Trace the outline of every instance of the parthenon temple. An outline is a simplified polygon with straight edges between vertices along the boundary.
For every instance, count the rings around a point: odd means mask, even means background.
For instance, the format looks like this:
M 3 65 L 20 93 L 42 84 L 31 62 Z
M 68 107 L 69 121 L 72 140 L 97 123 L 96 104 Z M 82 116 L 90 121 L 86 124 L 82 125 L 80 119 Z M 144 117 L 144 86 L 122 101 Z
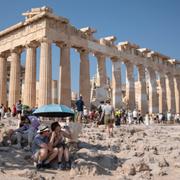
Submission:
M 151 50 L 147 48 L 141 48 L 137 45 L 129 42 L 121 42 L 115 45 L 116 37 L 112 36 L 97 39 L 94 37 L 95 29 L 89 27 L 78 29 L 71 25 L 68 19 L 53 14 L 52 8 L 47 7 L 35 8 L 23 13 L 25 20 L 0 32 L 0 104 L 8 104 L 9 108 L 20 99 L 23 99 L 23 104 L 29 105 L 30 107 L 39 106 L 51 103 L 61 103 L 70 106 L 71 102 L 71 65 L 70 52 L 71 48 L 75 48 L 80 55 L 80 67 L 79 92 L 83 97 L 88 108 L 90 104 L 90 94 L 91 88 L 90 79 L 89 54 L 91 53 L 96 57 L 99 81 L 99 87 L 105 86 L 107 74 L 105 64 L 108 57 L 112 63 L 112 79 L 111 83 L 112 93 L 112 104 L 117 108 L 122 107 L 122 83 L 121 70 L 122 62 L 126 67 L 126 83 L 125 87 L 126 99 L 129 109 L 138 108 L 144 114 L 147 112 L 154 113 L 170 111 L 176 113 L 180 113 L 180 62 L 167 56 Z M 52 46 L 53 42 L 60 50 L 59 65 L 59 84 L 57 89 L 57 84 L 52 82 Z M 40 59 L 39 80 L 38 95 L 36 95 L 36 68 L 37 62 L 36 53 L 38 47 L 40 50 Z M 136 65 L 138 72 L 138 103 L 136 106 L 135 83 L 133 70 Z M 24 50 L 26 54 L 25 70 L 21 66 L 21 55 Z M 22 68 L 25 73 L 23 94 L 22 91 L 22 85 L 21 80 Z M 7 69 L 9 63 L 9 71 Z M 147 72 L 148 78 L 146 76 Z

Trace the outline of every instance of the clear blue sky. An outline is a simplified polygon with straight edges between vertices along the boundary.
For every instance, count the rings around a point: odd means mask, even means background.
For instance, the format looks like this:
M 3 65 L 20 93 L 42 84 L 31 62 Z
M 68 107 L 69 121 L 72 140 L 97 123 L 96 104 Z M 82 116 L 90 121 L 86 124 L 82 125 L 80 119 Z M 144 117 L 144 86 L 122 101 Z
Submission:
M 0 0 L 1 5 L 0 8 L 0 31 L 23 20 L 25 18 L 20 14 L 34 7 L 49 6 L 53 9 L 55 14 L 68 18 L 73 25 L 78 28 L 89 26 L 97 29 L 96 37 L 99 38 L 111 35 L 115 35 L 117 38 L 117 43 L 123 41 L 130 41 L 136 43 L 142 47 L 146 47 L 176 59 L 180 59 L 180 0 Z M 79 76 L 79 66 L 77 62 L 79 62 L 79 56 L 73 49 L 71 54 L 72 66 L 72 89 L 78 91 L 79 89 L 79 84 L 78 80 Z M 59 50 L 53 45 L 53 79 L 58 79 Z M 92 56 L 90 56 L 91 78 L 96 71 L 96 59 Z M 109 76 L 111 76 L 110 60 L 107 60 L 107 71 Z M 26 55 L 22 55 L 22 59 L 24 59 Z M 121 73 L 124 74 L 124 69 Z

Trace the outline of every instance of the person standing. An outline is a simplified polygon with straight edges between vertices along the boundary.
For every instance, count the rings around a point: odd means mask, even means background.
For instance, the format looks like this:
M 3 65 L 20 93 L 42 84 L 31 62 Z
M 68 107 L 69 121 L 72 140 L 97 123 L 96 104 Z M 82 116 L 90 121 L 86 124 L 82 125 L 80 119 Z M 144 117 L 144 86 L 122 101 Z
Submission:
M 137 122 L 138 118 L 137 120 L 138 114 L 136 109 L 134 109 L 133 114 L 132 112 L 134 124 L 137 124 Z
M 150 116 L 148 112 L 147 112 L 145 116 L 145 125 L 148 126 L 150 125 Z
M 132 124 L 132 117 L 133 115 L 130 109 L 129 109 L 127 114 L 128 118 L 128 123 L 131 124 Z
M 120 126 L 121 122 L 120 123 L 121 117 L 121 111 L 117 108 L 115 111 L 115 124 L 117 127 Z
M 0 119 L 1 121 L 2 113 L 2 106 L 0 106 Z
M 104 116 L 103 111 L 105 104 L 104 106 L 104 101 L 101 101 L 99 106 L 98 106 L 99 120 L 99 124 L 104 124 Z
M 12 117 L 15 117 L 17 113 L 16 107 L 14 103 L 12 109 Z
M 16 104 L 16 109 L 19 120 L 21 118 L 22 110 L 22 104 L 20 99 Z
M 169 124 L 172 119 L 172 115 L 170 110 L 168 113 L 167 111 L 167 121 Z
M 80 123 L 82 123 L 83 112 L 84 108 L 84 103 L 82 95 L 81 97 L 80 95 L 79 100 L 76 101 L 77 113 L 77 121 Z
M 109 136 L 109 137 L 113 137 L 113 130 L 114 116 L 114 109 L 112 105 L 110 104 L 110 100 L 107 100 L 105 105 L 103 109 L 104 117 L 104 123 L 107 128 Z
M 139 124 L 142 123 L 144 124 L 143 117 L 140 110 L 138 110 L 138 118 Z
M 179 123 L 180 121 L 180 114 L 178 113 L 174 115 L 176 116 L 174 118 L 176 123 Z

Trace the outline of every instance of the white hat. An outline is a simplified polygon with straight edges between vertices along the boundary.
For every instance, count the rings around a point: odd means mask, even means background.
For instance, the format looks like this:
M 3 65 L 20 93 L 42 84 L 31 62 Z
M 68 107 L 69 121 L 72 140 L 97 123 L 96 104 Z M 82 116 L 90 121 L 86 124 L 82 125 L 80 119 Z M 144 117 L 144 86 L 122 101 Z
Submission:
M 39 127 L 37 133 L 41 133 L 47 131 L 49 131 L 50 130 L 48 126 L 42 125 L 40 126 Z

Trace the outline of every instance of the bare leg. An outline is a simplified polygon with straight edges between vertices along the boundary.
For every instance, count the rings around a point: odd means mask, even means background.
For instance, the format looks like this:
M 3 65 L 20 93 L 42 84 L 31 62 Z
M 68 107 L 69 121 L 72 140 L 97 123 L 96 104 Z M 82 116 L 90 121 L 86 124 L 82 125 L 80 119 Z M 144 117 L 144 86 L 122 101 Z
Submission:
M 37 159 L 39 163 L 40 162 L 44 161 L 47 157 L 48 153 L 48 149 L 46 149 L 42 148 L 42 150 L 41 148 L 38 154 L 38 155 Z
M 11 136 L 13 135 L 14 131 L 13 129 L 10 129 L 7 134 L 8 136 L 8 140 L 11 140 Z
M 63 147 L 62 147 L 58 149 L 58 162 L 61 162 L 62 160 L 63 152 L 63 150 L 64 152 Z
M 21 145 L 22 134 L 20 132 L 16 132 L 17 140 L 17 144 L 20 145 Z
M 29 131 L 28 134 L 28 146 L 31 147 L 33 139 L 35 135 L 36 134 L 32 131 Z
M 114 124 L 110 123 L 108 125 L 108 130 L 109 136 L 113 136 L 113 125 Z
M 110 128 L 109 124 L 107 124 L 107 128 L 106 126 L 108 132 L 109 138 L 110 136 Z
M 64 150 L 64 157 L 66 162 L 70 161 L 69 160 L 69 149 L 66 147 Z
M 58 149 L 56 148 L 54 148 L 53 151 L 48 154 L 48 158 L 45 162 L 45 164 L 47 164 L 51 162 L 58 154 Z

